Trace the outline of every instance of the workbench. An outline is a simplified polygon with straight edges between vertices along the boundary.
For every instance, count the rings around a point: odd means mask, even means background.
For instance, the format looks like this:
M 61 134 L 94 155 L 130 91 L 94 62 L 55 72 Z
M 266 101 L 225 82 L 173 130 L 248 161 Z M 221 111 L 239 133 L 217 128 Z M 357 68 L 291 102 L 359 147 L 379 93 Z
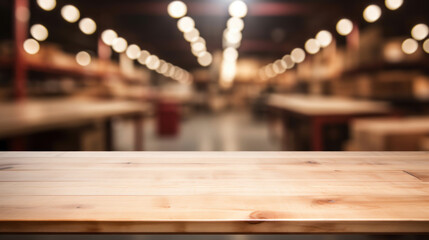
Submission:
M 309 139 L 310 150 L 317 151 L 325 150 L 326 144 L 324 141 L 323 130 L 325 126 L 336 124 L 344 124 L 348 125 L 350 121 L 358 117 L 381 116 L 392 114 L 392 110 L 388 103 L 376 101 L 356 100 L 348 98 L 306 95 L 294 94 L 285 95 L 277 94 L 271 94 L 267 102 L 268 106 L 280 112 L 284 128 L 283 140 L 287 140 L 286 135 L 291 134 L 291 129 L 287 129 L 289 123 L 293 121 L 298 122 L 308 122 L 310 131 L 311 139 Z M 293 144 L 287 141 L 282 144 L 287 147 Z M 297 149 L 300 150 L 308 150 L 306 149 Z
M 60 98 L 58 99 L 32 100 L 13 102 L 6 102 L 0 103 L 0 138 L 13 138 L 41 132 L 58 129 L 65 129 L 70 127 L 84 125 L 96 121 L 104 121 L 106 125 L 106 141 L 107 149 L 111 150 L 113 147 L 113 138 L 112 121 L 114 117 L 130 118 L 134 120 L 135 126 L 135 150 L 142 150 L 143 142 L 142 130 L 143 118 L 149 107 L 142 103 L 120 100 L 93 99 L 83 98 L 74 99 L 70 98 Z M 17 149 L 25 148 L 25 146 L 16 146 Z
M 357 150 L 364 151 L 416 151 L 424 149 L 424 139 L 429 137 L 429 116 L 411 116 L 413 117 L 390 118 L 374 118 L 354 120 L 351 125 L 352 139 L 352 144 Z
M 182 234 L 201 233 L 244 233 L 248 234 L 269 233 L 429 233 L 429 152 L 115 152 L 0 152 L 0 233 L 178 233 Z

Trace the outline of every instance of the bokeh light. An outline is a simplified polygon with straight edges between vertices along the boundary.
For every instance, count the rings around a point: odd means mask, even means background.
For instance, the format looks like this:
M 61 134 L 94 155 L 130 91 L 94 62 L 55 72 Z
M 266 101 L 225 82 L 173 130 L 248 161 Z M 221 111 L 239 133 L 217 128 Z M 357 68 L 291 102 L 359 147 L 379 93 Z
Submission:
M 96 30 L 96 25 L 95 21 L 90 18 L 84 18 L 80 20 L 79 25 L 80 30 L 85 34 L 89 35 L 93 34 Z
M 84 66 L 88 66 L 91 62 L 91 58 L 90 54 L 84 51 L 82 51 L 76 54 L 76 61 L 79 65 Z
M 300 48 L 296 48 L 292 50 L 291 55 L 291 59 L 296 63 L 300 63 L 304 61 L 306 55 L 304 50 Z
M 187 11 L 187 9 L 186 4 L 181 1 L 173 1 L 168 5 L 167 10 L 169 15 L 174 18 L 180 18 L 186 15 Z
M 418 48 L 418 42 L 415 40 L 411 38 L 407 39 L 402 43 L 402 51 L 407 54 L 412 54 L 416 52 Z
M 115 52 L 120 53 L 124 52 L 127 48 L 128 44 L 126 40 L 120 36 L 112 41 L 112 47 Z
M 319 43 L 321 47 L 326 47 L 330 45 L 332 41 L 332 35 L 329 31 L 325 30 L 321 30 L 316 36 L 316 39 Z
M 145 65 L 148 57 L 151 55 L 148 51 L 144 50 L 143 49 L 140 53 L 139 57 L 138 58 L 138 62 L 143 65 Z
M 388 9 L 391 10 L 395 10 L 401 7 L 403 3 L 403 0 L 385 0 L 385 4 Z
M 208 52 L 205 52 L 201 53 L 198 57 L 198 63 L 202 66 L 207 66 L 211 64 L 212 62 L 212 55 Z
M 336 26 L 336 29 L 339 34 L 343 36 L 345 36 L 351 33 L 353 29 L 353 23 L 348 19 L 344 19 L 346 18 L 339 20 Z
M 78 9 L 75 6 L 71 5 L 65 5 L 61 10 L 61 14 L 64 19 L 68 22 L 73 23 L 77 21 L 80 17 L 80 13 Z
M 102 32 L 104 33 L 101 34 L 101 38 L 104 43 L 109 46 L 111 46 L 113 42 L 118 36 L 116 32 L 110 29 L 108 29 Z
M 126 53 L 127 57 L 133 60 L 137 59 L 137 57 L 138 59 L 141 53 L 141 51 L 140 47 L 134 44 L 130 44 L 132 45 L 129 45 L 126 51 Z
M 39 41 L 43 41 L 46 40 L 48 36 L 48 32 L 47 28 L 40 24 L 34 24 L 30 29 L 30 33 L 33 38 Z
M 37 3 L 40 8 L 46 11 L 50 11 L 54 9 L 56 5 L 56 0 L 37 0 Z
M 310 54 L 315 54 L 319 52 L 320 50 L 320 46 L 319 42 L 315 39 L 309 39 L 305 44 L 305 50 Z
M 237 0 L 233 2 L 229 5 L 229 14 L 234 17 L 242 18 L 247 15 L 247 4 L 240 0 Z
M 414 26 L 411 31 L 411 34 L 414 39 L 419 41 L 424 39 L 428 36 L 429 30 L 428 26 L 425 24 L 421 23 Z
M 39 44 L 36 40 L 32 39 L 28 39 L 24 41 L 23 46 L 24 49 L 27 53 L 32 55 L 38 53 L 40 49 L 40 45 Z
M 363 16 L 366 21 L 370 23 L 377 21 L 381 16 L 381 9 L 379 6 L 372 4 L 374 5 L 370 5 L 366 8 L 365 9 L 363 13 Z
M 179 30 L 186 33 L 192 31 L 193 28 L 194 30 L 195 24 L 195 23 L 193 19 L 189 17 L 183 17 L 177 22 L 177 26 Z

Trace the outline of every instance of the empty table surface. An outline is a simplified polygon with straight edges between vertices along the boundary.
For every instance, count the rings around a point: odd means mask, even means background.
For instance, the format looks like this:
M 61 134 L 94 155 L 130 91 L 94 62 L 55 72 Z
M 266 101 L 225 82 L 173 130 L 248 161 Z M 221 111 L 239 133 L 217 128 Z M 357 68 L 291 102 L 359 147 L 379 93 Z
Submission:
M 4 103 L 0 103 L 0 137 L 14 136 L 20 134 L 24 134 L 55 129 L 93 121 L 95 119 L 101 119 L 116 116 L 130 114 L 137 114 L 145 112 L 148 108 L 143 103 L 139 103 L 128 101 L 116 100 L 70 99 L 65 98 L 61 99 L 37 100 L 31 100 L 20 102 Z
M 384 102 L 361 100 L 356 100 L 348 98 L 335 97 L 319 96 L 306 95 L 292 94 L 288 95 L 272 94 L 268 100 L 268 105 L 282 109 L 306 115 L 348 115 L 371 114 L 378 114 L 387 113 L 391 110 L 388 104 Z
M 382 118 L 360 119 L 356 120 L 353 124 L 356 131 L 362 131 L 373 134 L 382 135 L 396 134 L 400 135 L 413 134 L 425 134 L 429 133 L 429 116 L 417 116 L 413 117 L 393 118 Z
M 49 152 L 1 152 L 0 157 L 0 232 L 36 232 L 179 233 L 378 233 L 382 232 L 395 233 L 429 232 L 429 152 L 423 152 L 268 152 Z

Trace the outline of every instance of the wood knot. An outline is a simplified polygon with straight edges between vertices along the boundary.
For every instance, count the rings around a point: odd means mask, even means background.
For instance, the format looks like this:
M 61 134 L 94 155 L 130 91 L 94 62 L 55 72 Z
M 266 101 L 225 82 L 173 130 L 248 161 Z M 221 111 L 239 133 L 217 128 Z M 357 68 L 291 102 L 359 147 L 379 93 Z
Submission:
M 276 218 L 277 214 L 275 212 L 269 211 L 258 211 L 258 210 L 250 213 L 249 218 L 252 219 L 260 220 L 263 219 L 271 219 Z
M 323 205 L 327 204 L 331 204 L 336 203 L 336 200 L 332 199 L 315 199 L 314 201 L 313 199 L 313 204 Z
M 310 164 L 321 164 L 319 162 L 313 161 L 308 161 L 305 163 Z

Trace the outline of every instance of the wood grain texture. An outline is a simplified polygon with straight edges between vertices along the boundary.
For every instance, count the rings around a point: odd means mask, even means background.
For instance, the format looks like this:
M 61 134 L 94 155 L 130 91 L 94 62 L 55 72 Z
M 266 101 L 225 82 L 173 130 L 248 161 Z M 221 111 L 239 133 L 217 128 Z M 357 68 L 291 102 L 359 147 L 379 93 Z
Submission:
M 37 100 L 29 100 L 20 102 L 4 103 L 0 103 L 0 138 L 13 136 L 73 126 L 77 126 L 90 122 L 111 117 L 135 114 L 142 114 L 148 110 L 146 104 L 128 101 L 114 100 L 74 99 L 63 98 L 65 99 Z
M 118 233 L 425 233 L 429 232 L 429 152 L 210 152 L 0 152 L 0 232 Z
M 390 106 L 385 102 L 362 100 L 356 100 L 348 98 L 333 97 L 292 94 L 288 95 L 272 94 L 268 100 L 268 105 L 274 107 L 309 116 L 336 115 L 355 115 L 378 114 L 382 114 L 389 113 L 391 110 Z

